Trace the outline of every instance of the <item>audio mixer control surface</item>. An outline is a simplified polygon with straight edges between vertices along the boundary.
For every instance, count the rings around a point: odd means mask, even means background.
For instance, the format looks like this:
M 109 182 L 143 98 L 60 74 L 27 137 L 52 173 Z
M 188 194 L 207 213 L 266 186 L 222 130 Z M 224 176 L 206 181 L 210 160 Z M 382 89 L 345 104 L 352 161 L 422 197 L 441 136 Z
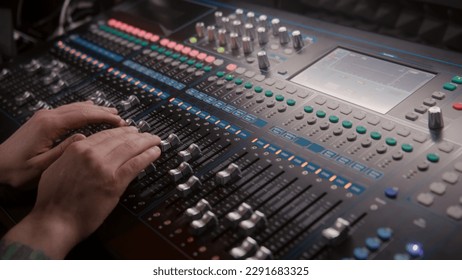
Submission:
M 116 107 L 129 124 L 161 137 L 162 157 L 143 171 L 129 186 L 116 210 L 98 232 L 104 245 L 118 258 L 265 259 L 461 259 L 462 252 L 462 55 L 455 53 L 423 46 L 243 3 L 204 1 L 179 1 L 163 10 L 173 18 L 152 18 L 150 1 L 139 1 L 120 5 L 90 24 L 0 68 L 0 107 L 3 119 L 18 126 L 26 121 L 34 112 L 77 101 L 90 100 L 101 106 Z M 91 135 L 104 127 L 85 127 L 81 132 Z

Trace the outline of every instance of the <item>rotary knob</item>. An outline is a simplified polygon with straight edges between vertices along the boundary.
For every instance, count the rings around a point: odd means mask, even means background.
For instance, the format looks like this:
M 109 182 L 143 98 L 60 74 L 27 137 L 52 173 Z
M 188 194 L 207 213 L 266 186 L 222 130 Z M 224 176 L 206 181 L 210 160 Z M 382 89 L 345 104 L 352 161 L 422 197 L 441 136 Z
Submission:
M 233 31 L 230 35 L 230 46 L 232 50 L 238 50 L 239 48 L 239 37 L 238 33 L 234 32 Z
M 246 16 L 247 18 L 247 23 L 249 23 L 253 25 L 254 26 L 256 26 L 257 22 L 255 15 L 255 13 L 253 12 L 248 12 Z
M 270 65 L 270 64 L 266 51 L 259 51 L 257 54 L 258 63 L 259 67 L 261 70 L 265 70 L 269 69 Z
M 444 126 L 443 114 L 441 108 L 437 106 L 433 106 L 435 107 L 430 107 L 428 110 L 428 125 L 429 129 L 434 130 L 439 130 L 443 128 Z
M 248 36 L 244 36 L 242 39 L 243 50 L 244 54 L 249 54 L 253 52 L 253 45 L 250 37 Z
M 195 26 L 197 36 L 200 38 L 201 38 L 205 37 L 205 26 L 203 22 L 197 22 Z
M 264 45 L 268 43 L 268 36 L 267 31 L 265 27 L 258 27 L 257 29 L 257 33 L 258 41 L 260 45 Z
M 270 25 L 269 27 L 268 17 L 265 15 L 260 15 L 258 19 L 259 23 L 260 26 L 266 28 L 264 29 L 269 30 Z
M 221 11 L 217 11 L 214 13 L 215 21 L 215 22 L 218 27 L 222 27 L 223 25 L 222 19 L 223 17 L 223 13 Z
M 296 30 L 292 32 L 292 37 L 293 45 L 294 49 L 298 50 L 302 48 L 303 48 L 304 44 L 303 37 L 300 31 L 298 30 Z
M 277 36 L 279 35 L 280 21 L 278 18 L 273 18 L 271 21 L 272 28 L 272 32 L 273 36 Z
M 243 26 L 241 21 L 240 20 L 236 20 L 232 22 L 233 31 L 239 35 L 240 36 L 242 36 L 244 33 L 244 26 Z
M 286 27 L 283 26 L 279 28 L 279 36 L 280 44 L 283 45 L 287 45 L 290 41 L 290 39 L 288 31 Z
M 235 10 L 235 12 L 236 18 L 242 22 L 244 21 L 244 13 L 243 9 L 238 8 L 238 9 Z
M 256 34 L 255 26 L 253 24 L 249 23 L 248 23 L 244 25 L 244 35 L 250 37 L 251 40 L 253 41 L 257 37 Z
M 225 46 L 227 45 L 227 41 L 226 36 L 227 32 L 226 29 L 219 29 L 218 32 L 218 42 L 220 46 Z
M 209 43 L 214 43 L 216 38 L 215 34 L 215 30 L 216 32 L 215 26 L 212 25 L 207 27 L 207 38 Z

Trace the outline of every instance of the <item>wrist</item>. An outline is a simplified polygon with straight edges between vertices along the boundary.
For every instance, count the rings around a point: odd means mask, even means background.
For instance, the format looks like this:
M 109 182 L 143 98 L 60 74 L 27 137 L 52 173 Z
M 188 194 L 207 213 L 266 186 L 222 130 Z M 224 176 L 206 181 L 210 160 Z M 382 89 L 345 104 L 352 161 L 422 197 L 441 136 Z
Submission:
M 4 239 L 8 242 L 15 242 L 26 245 L 35 250 L 43 252 L 48 257 L 52 259 L 63 259 L 67 254 L 80 240 L 76 231 L 69 222 L 57 215 L 48 214 L 34 209 L 34 210 L 5 235 Z

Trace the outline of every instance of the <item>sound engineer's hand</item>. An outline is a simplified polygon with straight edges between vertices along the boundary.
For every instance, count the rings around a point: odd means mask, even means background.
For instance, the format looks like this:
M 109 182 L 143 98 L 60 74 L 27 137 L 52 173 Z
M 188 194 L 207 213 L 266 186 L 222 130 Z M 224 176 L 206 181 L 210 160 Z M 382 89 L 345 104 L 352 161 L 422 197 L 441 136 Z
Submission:
M 18 187 L 30 182 L 39 178 L 42 172 L 59 157 L 70 144 L 85 138 L 83 134 L 76 134 L 66 139 L 54 148 L 54 143 L 61 137 L 65 136 L 70 130 L 76 129 L 92 123 L 106 123 L 115 126 L 125 125 L 125 122 L 117 114 L 117 110 L 113 108 L 107 108 L 94 105 L 91 101 L 87 101 L 66 105 L 50 110 L 42 110 L 37 112 L 22 126 L 10 137 L 6 141 L 0 145 L 0 182 L 14 187 Z
M 61 156 L 44 171 L 39 183 L 37 201 L 31 213 L 8 233 L 2 242 L 6 244 L 19 244 L 43 253 L 49 258 L 64 258 L 71 248 L 98 228 L 104 220 L 115 207 L 130 181 L 134 179 L 140 171 L 160 156 L 160 138 L 148 133 L 139 133 L 135 127 L 123 127 L 103 131 L 90 136 L 83 140 L 70 144 Z

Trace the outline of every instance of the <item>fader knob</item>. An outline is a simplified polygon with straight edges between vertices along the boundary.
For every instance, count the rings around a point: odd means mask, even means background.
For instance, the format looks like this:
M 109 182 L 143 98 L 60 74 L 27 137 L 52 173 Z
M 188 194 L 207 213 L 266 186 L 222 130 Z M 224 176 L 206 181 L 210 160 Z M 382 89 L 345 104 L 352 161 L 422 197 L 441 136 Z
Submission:
M 300 31 L 298 30 L 296 30 L 292 32 L 292 37 L 293 45 L 294 49 L 298 50 L 302 48 L 303 48 L 304 44 L 303 37 Z
M 279 37 L 280 43 L 281 45 L 285 45 L 289 43 L 290 42 L 290 38 L 286 27 L 282 26 L 283 27 L 280 27 L 278 31 L 279 31 Z
M 444 127 L 443 114 L 441 108 L 437 106 L 433 106 L 435 107 L 430 107 L 428 110 L 428 125 L 429 129 L 434 130 L 438 130 L 443 128 Z
M 348 236 L 350 228 L 350 223 L 346 220 L 342 218 L 337 218 L 334 224 L 330 227 L 323 230 L 322 233 L 323 237 L 332 245 L 337 245 L 343 242 Z
M 248 23 L 244 25 L 244 35 L 250 37 L 251 40 L 253 41 L 257 37 L 256 34 L 255 26 L 253 24 L 249 23 Z
M 249 54 L 253 52 L 253 45 L 250 37 L 248 36 L 244 36 L 242 39 L 243 50 L 244 54 Z
M 195 26 L 197 36 L 200 38 L 201 38 L 205 37 L 205 26 L 203 22 L 197 22 Z
M 260 69 L 263 70 L 267 70 L 270 66 L 270 64 L 266 51 L 259 51 L 257 54 L 258 64 Z
M 191 166 L 186 162 L 182 162 L 177 168 L 169 170 L 168 172 L 174 182 L 176 182 L 185 177 L 193 173 L 193 170 Z
M 194 234 L 197 235 L 202 233 L 208 229 L 214 226 L 218 226 L 218 219 L 214 213 L 210 211 L 206 211 L 200 219 L 192 221 L 191 224 L 191 228 Z
M 173 148 L 181 144 L 181 142 L 178 136 L 177 135 L 172 133 L 172 134 L 169 135 L 166 140 L 161 140 L 160 147 L 162 152 L 165 152 L 172 148 Z
M 7 76 L 10 72 L 7 68 L 5 68 L 1 70 L 0 73 L 0 79 L 2 79 Z
M 230 45 L 232 50 L 238 50 L 239 48 L 239 37 L 238 33 L 234 32 L 233 31 L 230 35 Z
M 186 162 L 190 160 L 194 160 L 202 156 L 202 152 L 199 146 L 198 145 L 193 143 L 185 150 L 179 152 L 178 155 Z
M 179 184 L 176 188 L 181 194 L 184 198 L 185 197 L 190 194 L 193 190 L 199 188 L 202 184 L 200 180 L 195 176 L 191 176 L 185 183 Z
M 31 100 L 34 96 L 31 92 L 27 91 L 26 91 L 21 94 L 15 97 L 15 103 L 19 106 L 21 106 L 25 104 Z
M 277 18 L 275 18 L 271 20 L 272 30 L 273 37 L 274 36 L 278 36 L 279 34 L 280 20 Z
M 207 27 L 207 38 L 209 42 L 209 43 L 213 43 L 216 39 L 215 32 L 216 31 L 215 26 L 211 26 L 213 25 Z
M 218 32 L 218 41 L 220 46 L 225 46 L 227 45 L 227 41 L 226 36 L 227 32 L 226 29 L 219 29 Z
M 189 218 L 192 219 L 197 219 L 201 217 L 205 212 L 212 209 L 209 202 L 206 200 L 202 198 L 196 204 L 196 205 L 187 209 L 184 214 Z
M 218 27 L 222 27 L 223 25 L 222 19 L 223 17 L 223 13 L 221 11 L 217 11 L 214 13 L 215 21 L 215 22 Z
M 264 45 L 268 43 L 268 35 L 265 27 L 260 27 L 258 28 L 257 29 L 257 33 L 258 41 L 260 45 Z
M 146 120 L 141 120 L 136 124 L 138 125 L 136 125 L 139 131 L 142 132 L 148 132 L 151 128 L 151 127 L 148 122 L 144 121 Z
M 216 180 L 217 184 L 221 185 L 225 185 L 229 182 L 242 176 L 242 173 L 238 165 L 234 163 L 231 163 L 226 169 L 219 172 L 218 172 L 216 176 Z

